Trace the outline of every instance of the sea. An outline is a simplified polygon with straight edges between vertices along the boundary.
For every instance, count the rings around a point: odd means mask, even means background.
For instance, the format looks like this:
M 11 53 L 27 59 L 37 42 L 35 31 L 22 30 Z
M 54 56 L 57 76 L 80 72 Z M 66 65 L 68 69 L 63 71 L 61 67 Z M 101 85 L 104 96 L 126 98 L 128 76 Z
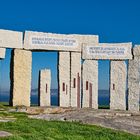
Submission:
M 106 105 L 108 106 L 110 102 L 110 97 L 109 90 L 99 90 L 98 93 L 98 104 L 101 105 Z M 54 106 L 58 106 L 58 90 L 56 89 L 51 89 L 51 105 Z M 31 105 L 38 105 L 38 91 L 37 89 L 33 89 L 31 92 Z M 0 91 L 0 102 L 9 102 L 10 94 L 10 92 L 8 91 Z

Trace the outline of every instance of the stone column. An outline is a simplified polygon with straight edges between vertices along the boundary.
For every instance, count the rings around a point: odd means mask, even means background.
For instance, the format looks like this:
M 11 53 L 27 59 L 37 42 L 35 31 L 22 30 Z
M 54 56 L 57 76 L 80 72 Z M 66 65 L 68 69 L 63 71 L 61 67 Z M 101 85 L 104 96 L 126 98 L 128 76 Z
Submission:
M 111 61 L 111 67 L 110 78 L 111 76 L 110 81 L 110 109 L 115 110 L 115 109 L 122 110 L 126 110 L 126 83 L 127 73 L 127 69 L 125 61 Z
M 50 106 L 51 104 L 51 94 L 50 96 L 51 90 L 51 71 L 47 69 L 43 69 L 45 70 L 40 70 L 39 77 L 39 105 L 42 106 Z
M 82 71 L 83 79 L 83 103 L 82 107 L 88 107 L 96 109 L 98 109 L 98 61 L 94 60 L 85 60 L 83 63 L 83 73 Z
M 12 102 L 13 106 L 19 106 L 23 105 L 26 106 L 30 106 L 30 102 L 31 86 L 31 77 L 32 61 L 32 53 L 33 52 L 24 50 L 16 49 L 15 49 L 13 53 L 13 64 L 11 64 L 13 69 L 12 77 L 11 81 L 12 83 L 11 89 L 12 91 Z
M 59 80 L 59 105 L 62 107 L 69 107 L 70 105 L 70 52 L 59 52 L 59 61 L 58 68 L 59 78 L 58 76 Z
M 128 75 L 128 110 L 133 111 L 139 111 L 139 106 L 140 90 L 140 85 L 139 87 L 140 79 L 140 46 L 136 46 L 135 48 L 134 46 L 133 52 L 134 56 L 133 60 L 129 60 Z
M 70 96 L 71 102 L 71 107 L 76 107 L 80 108 L 81 106 L 81 53 L 75 52 L 71 52 L 71 98 Z
M 5 57 L 6 49 L 4 48 L 0 48 L 0 59 L 4 59 Z

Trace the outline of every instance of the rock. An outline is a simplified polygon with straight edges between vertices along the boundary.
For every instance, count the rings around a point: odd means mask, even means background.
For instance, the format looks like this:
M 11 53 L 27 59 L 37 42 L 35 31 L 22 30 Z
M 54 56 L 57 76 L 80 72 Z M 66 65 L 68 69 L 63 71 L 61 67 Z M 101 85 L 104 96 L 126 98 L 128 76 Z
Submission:
M 116 116 L 124 117 L 128 117 L 133 115 L 130 113 L 115 113 Z
M 59 52 L 59 62 L 58 66 L 59 82 L 59 106 L 62 107 L 69 107 L 70 105 L 70 52 Z
M 61 111 L 57 108 L 59 111 L 58 110 L 57 114 L 54 113 L 50 114 L 43 114 L 32 116 L 28 116 L 31 118 L 35 118 L 39 119 L 48 120 L 67 121 L 74 121 L 92 125 L 97 125 L 104 126 L 104 127 L 116 129 L 125 131 L 136 134 L 140 135 L 140 116 L 139 118 L 140 113 L 137 113 L 136 116 L 130 112 L 122 111 L 103 110 L 95 110 L 90 108 L 72 109 L 72 111 L 68 111 L 62 112 L 66 109 L 65 108 L 61 110 Z M 58 113 L 60 111 L 60 112 L 62 113 Z
M 96 109 L 98 109 L 98 61 L 94 60 L 85 60 L 83 63 L 83 73 L 82 71 L 83 77 L 83 103 L 82 107 L 88 107 Z
M 8 30 L 4 30 L 0 29 L 0 46 L 4 47 L 5 48 L 23 48 L 23 33 L 21 32 L 14 31 Z
M 128 110 L 135 112 L 138 112 L 139 110 L 139 105 L 140 89 L 140 83 L 139 85 L 140 77 L 140 46 L 138 46 L 134 47 L 133 51 L 134 53 L 134 58 L 133 60 L 129 60 L 128 75 Z
M 28 114 L 35 115 L 39 114 L 43 114 L 44 112 L 44 108 L 40 108 L 37 107 L 33 108 L 28 108 L 26 112 Z
M 129 42 L 127 43 L 97 43 L 99 44 L 95 43 L 91 43 L 83 44 L 82 58 L 85 59 L 95 59 L 93 60 L 102 59 L 100 60 L 104 59 L 121 60 L 132 59 L 132 53 L 131 51 L 132 45 L 131 41 L 129 44 Z
M 71 52 L 71 71 L 70 69 L 71 75 L 71 88 L 70 92 L 71 90 L 70 101 L 71 101 L 70 104 L 71 107 L 79 107 L 80 109 L 81 105 L 81 53 L 79 53 Z
M 32 52 L 24 50 L 16 49 L 14 50 L 13 66 L 13 84 L 12 88 L 13 94 L 13 101 L 12 99 L 13 106 L 22 106 L 22 105 L 26 106 L 30 106 L 30 100 L 31 84 L 31 77 L 32 61 Z
M 40 81 L 39 88 L 39 97 L 40 101 L 39 99 L 39 105 L 42 106 L 51 106 L 51 94 L 50 96 L 51 88 L 51 71 L 48 69 L 43 69 L 45 70 L 40 70 L 39 77 L 39 83 Z
M 0 117 L 0 122 L 8 122 L 15 121 L 17 119 L 12 116 L 8 116 L 6 117 Z
M 64 51 L 81 52 L 81 47 L 82 43 L 87 43 L 91 42 L 94 43 L 98 42 L 98 36 L 96 35 L 87 35 L 69 34 L 70 35 L 63 34 L 47 33 L 39 32 L 27 31 L 25 32 L 24 45 L 24 49 L 33 50 L 49 50 Z M 46 41 L 43 41 L 44 40 Z
M 111 68 L 110 72 L 111 70 L 110 77 L 111 77 L 110 80 L 110 109 L 115 110 L 126 110 L 126 85 L 127 73 L 127 69 L 125 61 L 111 61 Z
M 0 137 L 5 137 L 12 136 L 12 134 L 8 132 L 4 131 L 0 131 Z
M 0 48 L 0 58 L 5 58 L 5 54 L 6 50 L 5 48 Z

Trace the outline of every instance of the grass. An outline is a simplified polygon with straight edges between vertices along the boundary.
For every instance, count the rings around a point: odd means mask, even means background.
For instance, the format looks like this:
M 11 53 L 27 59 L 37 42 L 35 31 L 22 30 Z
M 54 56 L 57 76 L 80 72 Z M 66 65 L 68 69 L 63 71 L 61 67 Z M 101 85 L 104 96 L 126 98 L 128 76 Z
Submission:
M 110 109 L 110 106 L 108 105 L 101 105 L 97 108 L 102 109 Z
M 0 129 L 3 130 L 11 132 L 14 135 L 11 137 L 5 138 L 1 138 L 1 140 L 139 140 L 140 138 L 140 137 L 129 134 L 122 132 L 112 130 L 100 127 L 95 126 L 85 125 L 78 123 L 63 122 L 49 121 L 40 120 L 32 119 L 28 119 L 26 115 L 25 114 L 17 113 L 19 114 L 14 114 L 14 115 L 14 116 L 18 118 L 15 122 L 1 123 L 0 124 Z M 13 115 L 13 114 L 12 114 L 9 115 Z
M 0 117 L 9 117 L 13 116 L 14 118 L 18 118 L 13 122 L 5 122 L 7 123 L 0 122 L 0 130 L 4 130 L 12 133 L 14 135 L 6 138 L 0 138 L 0 140 L 140 140 L 140 136 L 138 136 L 123 132 L 109 129 L 101 127 L 90 125 L 86 125 L 76 122 L 67 122 L 53 121 L 49 121 L 33 119 L 29 119 L 25 113 L 14 113 L 4 112 L 0 111 Z
M 0 105 L 3 105 L 8 106 L 10 104 L 7 102 L 0 102 Z

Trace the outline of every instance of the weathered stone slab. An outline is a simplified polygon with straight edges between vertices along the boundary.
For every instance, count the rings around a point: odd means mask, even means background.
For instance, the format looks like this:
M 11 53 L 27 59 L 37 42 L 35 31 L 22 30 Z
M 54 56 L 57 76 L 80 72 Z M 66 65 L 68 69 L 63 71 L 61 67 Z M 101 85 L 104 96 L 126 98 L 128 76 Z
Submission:
M 110 81 L 110 109 L 126 110 L 126 85 L 127 71 L 127 67 L 125 61 L 111 61 L 111 67 L 110 78 L 111 76 Z
M 139 49 L 140 51 L 140 46 L 136 46 L 135 48 L 134 46 L 133 52 L 134 56 L 133 60 L 129 60 L 128 75 L 128 110 L 133 111 L 139 111 L 140 91 L 140 85 L 139 87 L 140 79 L 140 53 Z
M 83 102 L 82 107 L 88 107 L 96 109 L 98 109 L 98 61 L 94 60 L 85 60 L 83 63 L 83 70 L 82 74 L 83 78 Z
M 3 58 L 1 59 L 5 58 L 6 49 L 4 48 L 0 48 L 0 59 Z
M 83 43 L 89 43 L 98 44 L 99 42 L 99 36 L 97 35 L 83 35 L 77 34 L 73 34 L 75 38 L 76 37 L 82 45 L 83 47 Z
M 140 56 L 140 45 L 135 45 L 135 47 L 133 49 L 133 55 L 136 56 Z
M 62 107 L 69 107 L 70 105 L 70 52 L 59 52 L 59 62 L 58 66 L 59 82 L 59 105 Z
M 51 90 L 50 92 L 51 88 L 51 71 L 47 69 L 42 70 L 40 72 L 40 76 L 39 81 L 40 79 L 39 90 L 39 97 L 40 101 L 39 99 L 39 105 L 42 106 L 50 106 L 51 104 L 51 94 L 50 96 Z
M 71 52 L 71 97 L 70 95 L 71 102 L 71 106 L 74 107 L 79 107 L 80 109 L 81 105 L 81 53 L 79 53 Z
M 4 30 L 0 29 L 0 47 L 9 48 L 23 48 L 23 42 L 22 41 L 23 37 L 23 33 L 21 32 L 6 30 Z
M 34 50 L 48 50 L 65 51 L 72 51 L 81 52 L 81 47 L 82 43 L 85 43 L 90 42 L 94 43 L 98 42 L 98 36 L 94 35 L 81 35 L 69 34 L 71 35 L 61 34 L 48 33 L 38 32 L 26 31 L 25 34 L 24 43 L 24 47 L 25 49 Z
M 132 43 L 104 43 L 94 44 L 88 43 L 90 44 L 83 44 L 82 55 L 83 53 L 82 58 L 85 59 L 117 59 L 115 60 L 124 59 L 132 59 L 132 52 L 131 54 Z
M 0 131 L 0 137 L 7 137 L 12 136 L 12 134 L 8 132 L 4 131 Z
M 12 83 L 13 83 L 12 89 L 13 99 L 13 106 L 19 106 L 23 105 L 26 106 L 30 106 L 30 100 L 31 84 L 31 76 L 32 60 L 32 53 L 29 51 L 17 49 L 14 50 L 13 63 L 13 70 L 12 76 L 13 74 L 13 79 Z
M 121 131 L 119 130 L 127 131 L 127 132 L 135 134 L 140 135 L 140 112 L 138 113 L 132 113 L 128 111 L 112 111 L 104 109 L 102 110 L 98 110 L 86 108 L 82 109 L 73 109 L 69 108 L 65 111 L 62 111 L 66 109 L 64 108 L 54 108 L 53 107 L 54 111 L 54 113 L 46 114 L 32 115 L 28 116 L 29 118 L 40 119 L 51 121 L 53 120 L 56 121 L 60 121 L 77 122 L 81 121 L 79 122 L 86 124 L 102 126 L 109 128 L 115 129 Z M 56 111 L 54 110 L 58 110 L 59 111 Z M 111 138 L 114 139 L 116 138 Z M 73 140 L 75 140 L 74 138 Z M 103 138 L 102 140 L 104 140 Z

